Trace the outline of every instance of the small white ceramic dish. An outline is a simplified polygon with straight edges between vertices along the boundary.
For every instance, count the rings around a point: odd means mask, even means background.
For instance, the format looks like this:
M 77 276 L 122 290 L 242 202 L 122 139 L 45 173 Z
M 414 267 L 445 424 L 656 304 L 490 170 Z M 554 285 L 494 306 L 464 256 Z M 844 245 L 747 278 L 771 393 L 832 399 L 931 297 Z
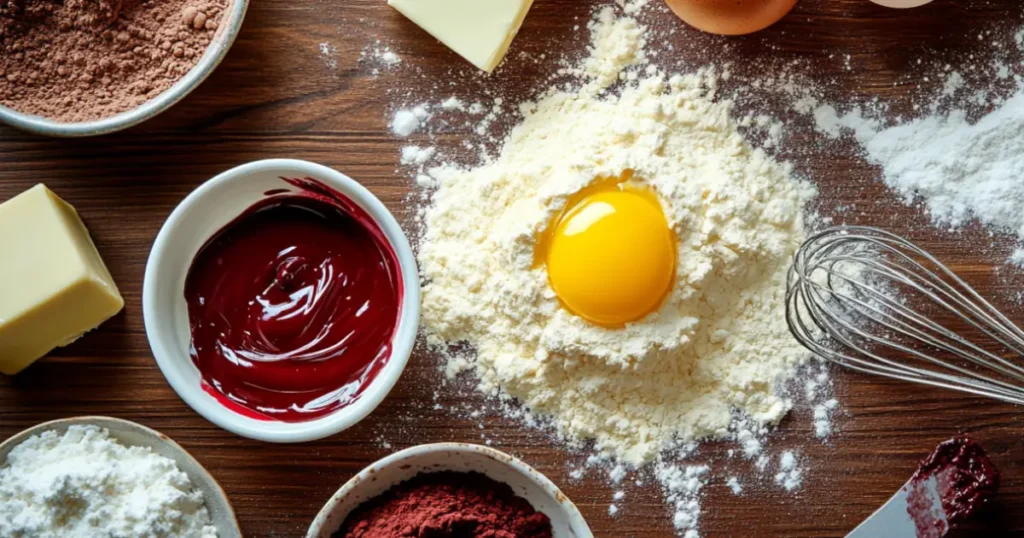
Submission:
M 390 488 L 423 472 L 450 471 L 478 471 L 496 481 L 509 484 L 517 495 L 525 499 L 538 511 L 548 516 L 552 524 L 554 538 L 592 538 L 593 534 L 577 508 L 549 479 L 522 461 L 500 451 L 484 446 L 459 443 L 442 443 L 415 446 L 391 455 L 364 469 L 338 490 L 326 504 L 314 520 L 305 538 L 330 538 L 340 527 L 349 513 L 364 502 L 385 492 Z
M 363 186 L 345 175 L 324 166 L 300 160 L 274 159 L 249 163 L 224 172 L 203 184 L 184 199 L 166 221 L 155 241 L 147 264 L 143 289 L 143 311 L 147 336 L 156 361 L 170 384 L 182 399 L 198 413 L 224 429 L 245 437 L 272 442 L 303 442 L 323 438 L 347 429 L 370 414 L 392 389 L 405 367 L 415 342 L 420 312 L 420 291 L 416 261 L 408 240 L 398 223 L 382 202 Z M 200 374 L 189 354 L 191 336 L 184 287 L 186 276 L 195 256 L 208 239 L 254 204 L 268 196 L 297 190 L 283 178 L 314 178 L 344 195 L 366 211 L 381 229 L 399 261 L 403 290 L 399 319 L 393 339 L 391 356 L 356 401 L 328 415 L 305 422 L 281 422 L 249 417 L 227 408 L 202 388 Z
M 56 137 L 80 137 L 100 135 L 119 131 L 139 124 L 165 111 L 181 100 L 201 84 L 223 60 L 239 33 L 249 4 L 249 0 L 234 0 L 228 9 L 222 22 L 213 40 L 200 59 L 187 74 L 158 96 L 133 109 L 102 119 L 90 121 L 70 123 L 59 122 L 40 116 L 21 113 L 0 104 L 0 122 L 29 132 Z
M 92 425 L 107 429 L 112 437 L 124 445 L 148 447 L 155 453 L 175 461 L 179 469 L 187 474 L 194 488 L 202 492 L 213 524 L 218 530 L 219 538 L 242 538 L 241 531 L 230 503 L 226 495 L 214 478 L 184 449 L 168 437 L 152 429 L 130 421 L 115 418 L 98 416 L 83 416 L 52 421 L 40 424 L 16 434 L 0 444 L 0 468 L 6 465 L 7 456 L 14 448 L 32 436 L 51 430 L 62 432 L 72 425 Z

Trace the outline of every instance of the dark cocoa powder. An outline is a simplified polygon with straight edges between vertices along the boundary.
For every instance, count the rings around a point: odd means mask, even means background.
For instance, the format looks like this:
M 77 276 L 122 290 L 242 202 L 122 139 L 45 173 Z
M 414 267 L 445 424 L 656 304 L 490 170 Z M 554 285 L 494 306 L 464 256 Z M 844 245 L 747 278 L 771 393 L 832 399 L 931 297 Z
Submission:
M 0 0 L 0 104 L 24 113 L 39 115 L 62 122 L 75 122 L 99 119 L 132 109 L 157 96 L 183 77 L 197 62 L 211 42 L 232 0 Z

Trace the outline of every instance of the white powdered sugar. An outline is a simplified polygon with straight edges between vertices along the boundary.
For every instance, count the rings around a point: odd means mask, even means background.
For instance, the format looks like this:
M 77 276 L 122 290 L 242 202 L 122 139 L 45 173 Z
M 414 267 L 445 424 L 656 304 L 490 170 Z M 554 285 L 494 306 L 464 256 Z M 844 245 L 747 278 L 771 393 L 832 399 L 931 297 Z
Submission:
M 201 492 L 193 489 L 188 476 L 171 460 L 142 447 L 126 447 L 110 437 L 107 430 L 91 426 L 70 426 L 64 434 L 50 431 L 31 437 L 13 449 L 7 457 L 7 465 L 0 470 L 0 537 L 64 538 L 216 538 L 217 532 L 213 526 Z

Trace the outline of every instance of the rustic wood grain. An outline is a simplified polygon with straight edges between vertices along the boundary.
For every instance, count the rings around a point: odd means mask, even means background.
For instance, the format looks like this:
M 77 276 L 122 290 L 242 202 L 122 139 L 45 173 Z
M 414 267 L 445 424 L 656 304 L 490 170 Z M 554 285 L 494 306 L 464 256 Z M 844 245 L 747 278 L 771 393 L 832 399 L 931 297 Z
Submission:
M 220 68 L 195 93 L 167 113 L 128 132 L 85 140 L 49 140 L 0 127 L 0 201 L 42 181 L 76 206 L 87 223 L 126 299 L 126 310 L 97 331 L 13 378 L 0 379 L 0 440 L 41 421 L 83 414 L 106 414 L 138 421 L 176 438 L 220 480 L 232 501 L 248 537 L 299 537 L 333 491 L 365 465 L 397 449 L 433 441 L 487 442 L 521 457 L 559 483 L 581 509 L 597 536 L 672 537 L 668 509 L 649 474 L 640 486 L 630 485 L 618 519 L 607 516 L 613 489 L 593 472 L 580 482 L 567 476 L 586 456 L 559 446 L 547 435 L 503 418 L 465 387 L 441 386 L 437 359 L 419 349 L 392 395 L 365 422 L 331 439 L 300 445 L 274 445 L 247 440 L 220 430 L 191 411 L 168 386 L 151 357 L 143 327 L 140 292 L 149 247 L 164 219 L 187 193 L 214 174 L 250 160 L 273 157 L 306 158 L 336 168 L 365 183 L 410 227 L 413 214 L 408 173 L 396 171 L 399 142 L 387 134 L 388 107 L 429 91 L 470 98 L 498 88 L 503 95 L 525 96 L 545 82 L 559 53 L 579 54 L 586 36 L 572 26 L 584 23 L 597 0 L 538 0 L 505 67 L 493 77 L 479 77 L 458 58 L 378 0 L 260 0 L 253 3 L 240 38 Z M 980 439 L 1004 473 L 1004 486 L 997 503 L 960 536 L 1024 536 L 1024 418 L 1015 406 L 836 371 L 836 390 L 842 405 L 830 443 L 814 442 L 809 409 L 799 407 L 771 437 L 772 451 L 794 447 L 811 464 L 798 495 L 783 494 L 767 480 L 747 480 L 743 496 L 733 496 L 720 476 L 707 489 L 701 526 L 706 537 L 842 537 L 881 504 L 906 480 L 918 460 L 940 441 L 963 431 Z M 943 0 L 914 11 L 885 10 L 864 0 L 801 0 L 795 12 L 780 24 L 759 35 L 730 39 L 704 35 L 682 27 L 670 39 L 680 66 L 731 60 L 739 73 L 789 59 L 805 62 L 813 79 L 836 93 L 893 100 L 895 110 L 910 113 L 920 96 L 941 86 L 940 79 L 922 80 L 916 60 L 961 62 L 980 42 L 1004 40 L 1022 21 L 1020 0 Z M 795 130 L 785 156 L 821 188 L 820 212 L 846 222 L 881 225 L 913 237 L 949 261 L 1017 321 L 1024 322 L 1018 295 L 1024 278 L 1001 263 L 1011 245 L 974 228 L 956 235 L 935 230 L 919 209 L 907 208 L 877 180 L 877 172 L 841 142 L 824 147 Z M 359 60 L 361 52 L 378 38 L 404 58 L 399 67 L 374 75 L 372 62 Z M 726 444 L 709 444 L 696 457 L 743 476 L 749 472 L 747 463 L 725 459 Z M 442 147 L 453 148 L 472 133 L 456 125 L 440 133 Z M 331 69 L 317 49 L 322 41 L 337 49 Z M 658 6 L 655 25 L 679 24 Z M 770 113 L 789 120 L 784 109 L 767 103 Z

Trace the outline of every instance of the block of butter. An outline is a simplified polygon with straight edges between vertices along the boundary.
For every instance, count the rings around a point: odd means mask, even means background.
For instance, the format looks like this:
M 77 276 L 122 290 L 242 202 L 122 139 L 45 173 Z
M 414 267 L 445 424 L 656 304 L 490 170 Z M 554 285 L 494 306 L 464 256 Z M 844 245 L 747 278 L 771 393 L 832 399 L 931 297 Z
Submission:
M 0 205 L 0 373 L 14 375 L 55 348 L 70 343 L 120 311 L 125 304 L 76 210 L 40 184 Z
M 503 59 L 534 0 L 389 0 L 389 4 L 450 48 L 484 71 L 492 72 Z

